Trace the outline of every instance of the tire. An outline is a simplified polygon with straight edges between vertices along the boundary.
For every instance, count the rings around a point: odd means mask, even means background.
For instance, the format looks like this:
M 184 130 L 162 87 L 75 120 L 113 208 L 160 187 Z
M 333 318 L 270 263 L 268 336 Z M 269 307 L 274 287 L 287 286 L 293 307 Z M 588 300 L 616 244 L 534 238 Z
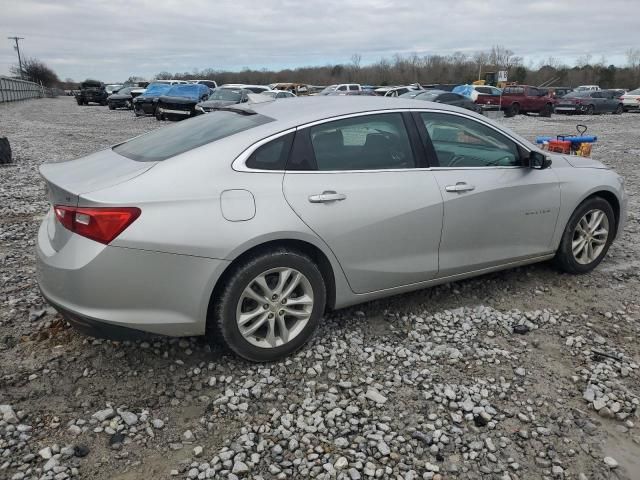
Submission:
M 110 104 L 109 102 L 108 107 L 110 110 L 115 110 L 115 106 L 111 103 Z
M 207 324 L 211 342 L 221 338 L 228 348 L 240 357 L 253 362 L 270 362 L 286 357 L 301 348 L 315 333 L 325 309 L 326 299 L 326 289 L 323 277 L 318 267 L 306 254 L 283 248 L 257 255 L 246 260 L 235 267 L 224 283 Z M 243 335 L 237 319 L 243 313 L 256 313 L 245 323 L 246 329 L 256 329 L 254 334 L 247 332 Z M 300 281 L 287 298 L 279 298 L 275 292 L 284 293 L 292 286 L 292 280 L 300 273 Z M 294 299 L 300 299 L 305 296 L 312 299 L 311 303 L 297 303 L 292 307 L 288 307 Z M 264 283 L 271 289 L 266 293 L 255 281 L 260 278 L 265 278 Z M 294 330 L 293 338 L 287 339 L 281 325 L 283 321 L 290 336 Z M 279 292 L 276 284 L 285 277 L 284 285 Z M 285 309 L 289 312 L 296 311 L 298 315 L 281 314 Z M 298 318 L 299 314 L 304 314 L 304 318 Z M 253 293 L 247 295 L 247 290 Z M 286 276 L 285 271 L 290 273 Z
M 573 213 L 567 224 L 554 260 L 557 266 L 565 272 L 575 274 L 583 274 L 592 271 L 602 260 L 606 254 L 614 238 L 617 226 L 613 209 L 607 201 L 600 197 L 591 197 L 580 204 Z M 601 231 L 604 227 L 607 231 L 605 238 L 602 234 L 590 237 L 604 242 L 602 243 L 592 243 L 596 248 L 592 256 L 588 256 L 588 250 L 586 246 L 574 254 L 574 242 L 584 238 L 581 234 L 579 224 L 590 219 L 594 222 L 593 212 L 601 212 L 604 216 L 594 231 Z M 578 250 L 580 244 L 575 246 Z
M 553 110 L 553 108 L 551 104 L 546 104 L 541 110 L 539 114 L 542 117 L 551 117 Z
M 13 160 L 12 159 L 12 152 L 9 141 L 6 137 L 0 137 L 0 165 L 11 164 Z
M 513 117 L 519 114 L 520 112 L 520 106 L 518 103 L 514 103 L 508 107 L 505 111 L 505 117 Z
M 105 106 L 107 105 L 107 101 L 105 100 L 101 101 L 100 104 L 101 106 Z
M 125 103 L 125 108 L 130 109 L 128 110 L 132 110 L 133 108 L 133 103 L 132 105 L 131 101 L 127 100 Z
M 618 104 L 618 105 L 615 111 L 614 110 L 614 114 L 620 115 L 621 114 L 624 112 L 624 108 L 622 104 Z
M 80 106 L 82 106 L 82 104 L 83 104 L 81 99 L 76 99 L 77 104 Z
M 158 111 L 157 107 L 156 110 L 155 114 L 156 120 L 160 121 L 164 120 L 164 115 Z
M 591 105 L 588 105 L 586 111 L 585 109 L 585 114 L 588 115 L 594 115 L 595 111 L 595 107 L 593 104 L 589 104 Z

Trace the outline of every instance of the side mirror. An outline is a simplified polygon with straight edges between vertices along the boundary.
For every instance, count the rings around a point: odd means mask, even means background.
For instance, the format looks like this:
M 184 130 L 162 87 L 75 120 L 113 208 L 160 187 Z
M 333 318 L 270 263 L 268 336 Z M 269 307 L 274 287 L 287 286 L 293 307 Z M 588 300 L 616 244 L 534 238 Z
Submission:
M 552 163 L 551 159 L 547 158 L 543 153 L 536 151 L 531 151 L 528 158 L 529 167 L 533 169 L 545 169 L 549 167 Z

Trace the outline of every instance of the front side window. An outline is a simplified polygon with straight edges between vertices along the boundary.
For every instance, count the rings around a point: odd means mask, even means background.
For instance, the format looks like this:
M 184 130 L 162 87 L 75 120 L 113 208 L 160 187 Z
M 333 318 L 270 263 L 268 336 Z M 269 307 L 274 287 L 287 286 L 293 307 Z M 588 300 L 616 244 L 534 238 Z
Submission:
M 310 128 L 310 138 L 316 161 L 317 169 L 322 171 L 341 170 L 369 170 L 415 168 L 415 159 L 401 113 L 386 113 L 356 117 L 324 123 Z
M 495 130 L 475 120 L 451 114 L 437 113 L 421 113 L 421 118 L 435 150 L 440 167 L 467 167 L 510 166 L 521 166 L 519 149 L 516 143 Z

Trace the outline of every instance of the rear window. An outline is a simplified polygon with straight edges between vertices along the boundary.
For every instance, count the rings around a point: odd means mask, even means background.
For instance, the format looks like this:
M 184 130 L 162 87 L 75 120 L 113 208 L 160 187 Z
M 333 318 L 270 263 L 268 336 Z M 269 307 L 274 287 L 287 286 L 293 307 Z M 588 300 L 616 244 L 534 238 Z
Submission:
M 193 149 L 270 122 L 275 120 L 267 116 L 255 114 L 249 115 L 226 111 L 215 111 L 156 130 L 113 147 L 113 151 L 123 156 L 136 161 L 147 162 L 162 161 Z

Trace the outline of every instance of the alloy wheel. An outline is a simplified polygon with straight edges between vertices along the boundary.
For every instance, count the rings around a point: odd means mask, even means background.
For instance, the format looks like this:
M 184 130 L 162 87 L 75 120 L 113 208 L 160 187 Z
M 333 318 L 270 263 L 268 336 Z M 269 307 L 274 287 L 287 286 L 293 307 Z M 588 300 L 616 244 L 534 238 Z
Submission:
M 236 322 L 242 336 L 252 345 L 263 348 L 274 348 L 286 344 L 294 338 L 305 328 L 312 314 L 314 303 L 314 296 L 311 284 L 305 275 L 295 269 L 283 267 L 271 269 L 255 277 L 245 288 L 240 296 L 236 310 Z
M 594 209 L 587 212 L 580 220 L 575 227 L 572 242 L 572 249 L 573 255 L 576 261 L 581 264 L 586 265 L 591 263 L 597 259 L 605 248 L 609 234 L 609 221 L 607 215 L 602 210 Z

